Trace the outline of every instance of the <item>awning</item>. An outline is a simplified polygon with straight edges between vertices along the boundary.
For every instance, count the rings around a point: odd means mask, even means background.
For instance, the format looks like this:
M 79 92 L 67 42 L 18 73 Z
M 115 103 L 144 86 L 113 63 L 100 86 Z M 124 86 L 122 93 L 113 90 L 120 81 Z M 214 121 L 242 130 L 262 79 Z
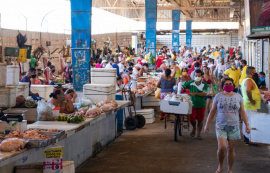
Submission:
M 270 36 L 270 32 L 262 32 L 264 33 L 259 33 L 251 34 L 247 36 L 248 40 L 257 39 L 269 38 Z

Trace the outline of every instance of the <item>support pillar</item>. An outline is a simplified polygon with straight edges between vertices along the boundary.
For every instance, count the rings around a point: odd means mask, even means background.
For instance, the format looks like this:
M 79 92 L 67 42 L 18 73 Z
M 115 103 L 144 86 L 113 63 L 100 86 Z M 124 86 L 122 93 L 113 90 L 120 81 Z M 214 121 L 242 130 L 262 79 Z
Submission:
M 153 56 L 156 56 L 156 31 L 157 13 L 157 0 L 145 0 L 145 10 L 146 28 L 146 53 L 147 53 L 151 52 Z
M 83 85 L 87 83 L 89 83 L 90 75 L 90 59 L 91 37 L 91 24 L 92 4 L 92 0 L 70 0 L 71 6 L 71 27 L 72 31 L 71 38 L 72 39 L 71 43 L 72 57 L 73 79 L 73 88 L 77 91 L 82 91 L 83 89 Z
M 180 28 L 179 30 L 180 24 L 180 10 L 172 10 L 172 47 L 174 51 L 178 52 L 179 48 L 179 38 Z
M 191 48 L 192 46 L 192 20 L 187 20 L 186 23 L 186 44 L 187 48 Z

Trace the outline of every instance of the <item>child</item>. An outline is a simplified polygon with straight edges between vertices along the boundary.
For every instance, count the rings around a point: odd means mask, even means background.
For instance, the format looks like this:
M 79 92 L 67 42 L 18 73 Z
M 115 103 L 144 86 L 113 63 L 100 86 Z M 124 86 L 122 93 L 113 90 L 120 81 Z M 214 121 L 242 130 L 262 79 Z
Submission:
M 258 88 L 266 88 L 265 77 L 265 73 L 264 72 L 260 72 L 259 75 Z

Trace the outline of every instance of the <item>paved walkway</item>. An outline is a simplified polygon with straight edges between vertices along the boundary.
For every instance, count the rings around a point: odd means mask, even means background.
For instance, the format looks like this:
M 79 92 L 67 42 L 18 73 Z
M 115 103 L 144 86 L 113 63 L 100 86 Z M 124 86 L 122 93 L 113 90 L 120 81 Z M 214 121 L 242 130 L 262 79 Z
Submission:
M 174 142 L 173 137 L 173 124 L 169 124 L 168 128 L 164 130 L 164 123 L 157 120 L 154 124 L 148 125 L 141 129 L 137 129 L 133 131 L 128 131 L 124 133 L 119 137 L 110 145 L 96 156 L 95 158 L 91 158 L 83 167 L 78 170 L 79 173 L 97 172 L 100 173 L 152 173 L 214 173 L 217 168 L 218 163 L 216 157 L 217 144 L 214 126 L 214 121 L 211 125 L 210 130 L 210 134 L 202 134 L 203 141 L 198 140 L 189 136 L 189 132 L 185 131 L 179 142 Z M 249 146 L 245 146 L 242 141 L 239 140 L 236 145 L 236 157 L 233 169 L 234 173 L 270 173 L 270 147 L 264 146 L 257 147 Z M 224 169 L 227 170 L 226 159 Z

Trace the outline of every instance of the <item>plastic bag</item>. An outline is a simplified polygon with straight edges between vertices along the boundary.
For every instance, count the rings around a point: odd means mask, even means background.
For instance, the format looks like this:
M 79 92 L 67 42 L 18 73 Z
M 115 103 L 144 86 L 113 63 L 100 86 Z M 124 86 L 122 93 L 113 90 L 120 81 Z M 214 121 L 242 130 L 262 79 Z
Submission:
M 160 99 L 160 96 L 161 88 L 157 88 L 155 92 L 155 99 Z
M 37 103 L 31 96 L 29 96 L 26 98 L 25 105 L 27 108 L 31 108 L 36 107 Z
M 179 82 L 178 85 L 177 90 L 177 94 L 181 94 L 182 84 L 182 82 Z
M 213 96 L 214 94 L 212 88 L 212 84 L 209 84 L 207 88 L 207 96 Z
M 80 99 L 79 102 L 81 105 L 81 107 L 92 107 L 92 101 L 89 99 L 84 97 Z
M 56 118 L 53 114 L 53 110 L 55 106 L 51 105 L 53 104 L 48 104 L 43 100 L 39 100 L 41 101 L 38 101 L 37 111 L 38 115 L 38 120 L 43 121 L 52 121 L 56 119 L 57 117 Z

